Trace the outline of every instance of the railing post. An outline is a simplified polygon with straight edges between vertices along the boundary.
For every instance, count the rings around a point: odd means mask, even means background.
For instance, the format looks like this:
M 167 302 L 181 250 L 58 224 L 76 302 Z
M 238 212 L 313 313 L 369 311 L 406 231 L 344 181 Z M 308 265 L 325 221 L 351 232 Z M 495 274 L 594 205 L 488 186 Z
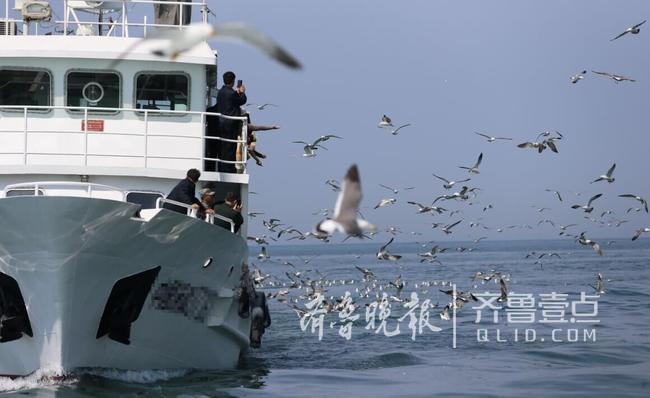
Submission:
M 126 13 L 126 9 L 125 2 L 122 2 L 122 37 L 128 37 L 128 35 L 125 30 L 125 24 L 127 17 Z
M 68 5 L 67 1 L 69 0 L 64 0 L 64 28 L 63 35 L 66 36 L 67 36 L 68 24 Z
M 84 123 L 83 127 L 84 133 L 84 166 L 87 166 L 88 146 L 88 109 L 86 106 L 84 109 Z
M 144 124 L 145 122 L 144 131 L 144 168 L 147 168 L 148 158 L 148 110 L 144 110 Z
M 248 140 L 248 129 L 247 120 L 243 120 L 242 123 L 242 141 L 243 139 L 242 147 L 242 151 L 243 173 L 247 173 L 247 158 L 248 144 L 247 146 Z
M 202 141 L 201 148 L 201 156 L 200 154 L 201 163 L 200 170 L 205 171 L 205 165 L 207 161 L 205 160 L 206 148 L 206 128 L 207 130 L 206 123 L 206 117 L 205 113 L 201 112 L 201 126 L 202 132 L 201 134 L 202 138 L 201 143 Z
M 24 110 L 24 155 L 23 164 L 27 166 L 27 154 L 28 138 L 27 134 L 28 128 L 28 109 L 25 105 Z

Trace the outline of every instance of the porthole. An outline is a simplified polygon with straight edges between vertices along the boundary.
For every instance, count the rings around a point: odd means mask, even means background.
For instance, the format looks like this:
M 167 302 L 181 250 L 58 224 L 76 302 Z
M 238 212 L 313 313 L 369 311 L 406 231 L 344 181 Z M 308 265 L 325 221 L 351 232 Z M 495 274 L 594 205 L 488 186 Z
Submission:
M 82 91 L 82 95 L 85 100 L 94 105 L 98 103 L 103 99 L 104 95 L 104 89 L 101 84 L 93 81 L 88 83 L 83 87 Z

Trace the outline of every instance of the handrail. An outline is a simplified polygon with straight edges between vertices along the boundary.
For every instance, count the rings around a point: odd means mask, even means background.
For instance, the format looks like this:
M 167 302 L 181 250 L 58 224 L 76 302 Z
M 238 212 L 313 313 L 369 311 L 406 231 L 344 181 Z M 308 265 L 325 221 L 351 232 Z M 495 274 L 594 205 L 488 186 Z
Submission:
M 10 190 L 30 190 L 33 188 L 34 192 L 34 196 L 38 196 L 42 189 L 48 189 L 48 187 L 60 187 L 75 188 L 73 187 L 83 188 L 87 193 L 89 198 L 91 197 L 93 190 L 102 190 L 116 192 L 121 194 L 121 200 L 124 201 L 126 196 L 125 192 L 119 188 L 101 184 L 80 182 L 58 181 L 40 181 L 36 182 L 31 182 L 12 184 L 5 186 L 3 193 L 5 197 Z
M 161 209 L 163 203 L 167 203 L 181 207 L 188 209 L 186 215 L 197 219 L 197 209 L 192 207 L 191 205 L 166 198 L 158 198 L 156 201 L 156 209 Z M 214 224 L 214 218 L 224 221 L 230 224 L 230 229 L 231 233 L 235 233 L 235 224 L 233 220 L 227 217 L 214 213 L 212 214 L 206 214 L 205 221 L 211 224 Z
M 82 153 L 37 153 L 50 155 L 68 155 L 83 156 L 83 164 L 88 165 L 88 156 L 106 156 L 144 158 L 146 169 L 148 160 L 152 158 L 167 159 L 183 159 L 215 162 L 236 165 L 245 173 L 248 155 L 247 140 L 247 118 L 242 116 L 229 116 L 214 112 L 193 111 L 185 110 L 158 110 L 121 107 L 117 108 L 99 107 L 88 107 L 53 105 L 0 105 L 0 118 L 13 116 L 4 114 L 1 112 L 14 112 L 23 118 L 22 130 L 0 130 L 0 133 L 22 133 L 24 137 L 23 141 L 24 151 L 19 153 L 13 152 L 5 152 L 0 149 L 0 154 L 23 154 L 23 164 L 27 164 L 27 155 L 36 153 L 27 151 L 28 142 L 27 135 L 52 133 L 67 134 L 84 134 L 84 149 Z M 88 119 L 99 118 L 110 120 L 125 120 L 120 115 L 112 114 L 100 114 L 104 112 L 133 112 L 136 116 L 136 121 L 144 124 L 139 132 L 110 131 L 103 134 L 144 137 L 144 151 L 143 155 L 92 153 L 88 152 L 88 134 L 93 132 L 88 130 Z M 240 144 L 242 152 L 242 160 L 224 160 L 205 156 L 204 144 L 202 146 L 202 157 L 185 157 L 153 156 L 148 151 L 148 138 L 157 137 L 192 139 L 201 139 L 203 143 L 207 140 L 212 140 Z M 72 130 L 44 130 L 33 131 L 29 130 L 30 111 L 49 111 L 51 110 L 63 110 L 79 112 L 67 116 L 69 120 L 83 120 L 83 128 L 78 131 Z M 153 123 L 168 122 L 178 122 L 177 118 L 160 120 L 155 116 L 201 117 L 196 123 L 200 125 L 200 135 L 165 134 L 155 134 L 150 127 Z M 232 139 L 206 135 L 205 122 L 208 115 L 224 119 L 242 121 L 242 133 L 239 139 Z M 40 112 L 37 116 L 41 119 L 46 117 L 47 113 Z
M 202 22 L 207 23 L 210 10 L 207 5 L 207 0 L 193 0 L 189 1 L 177 0 L 168 1 L 164 0 L 120 0 L 98 1 L 88 1 L 88 3 L 100 3 L 96 6 L 89 4 L 84 8 L 81 1 L 73 2 L 69 0 L 64 0 L 62 4 L 63 20 L 47 20 L 48 26 L 44 34 L 60 34 L 64 36 L 69 35 L 69 26 L 109 26 L 106 36 L 117 36 L 116 26 L 121 28 L 119 35 L 123 37 L 130 37 L 129 27 L 135 27 L 142 28 L 144 38 L 147 33 L 147 28 L 166 28 L 183 29 L 188 26 L 183 24 L 185 7 L 196 7 L 200 10 Z M 178 19 L 180 24 L 159 24 L 147 23 L 147 14 L 140 11 L 133 14 L 144 17 L 142 23 L 129 22 L 129 14 L 133 8 L 144 5 L 154 5 L 177 6 L 179 10 Z M 4 15 L 0 19 L 7 22 L 23 23 L 23 34 L 28 34 L 30 24 L 35 25 L 34 34 L 39 36 L 39 27 L 43 21 L 25 21 L 20 17 L 20 12 L 10 8 L 9 2 L 14 0 L 5 0 Z M 102 10 L 101 3 L 111 3 L 116 5 L 109 10 L 120 17 L 114 21 L 98 22 L 90 20 L 83 20 L 77 15 L 78 11 L 87 12 L 96 14 Z M 63 27 L 63 32 L 57 32 L 56 27 Z M 10 18 L 10 11 L 17 17 Z M 53 27 L 50 33 L 47 29 L 51 26 Z M 94 36 L 101 37 L 96 32 Z M 8 26 L 5 32 L 0 33 L 8 33 Z M 57 15 L 57 12 L 53 10 L 53 14 Z

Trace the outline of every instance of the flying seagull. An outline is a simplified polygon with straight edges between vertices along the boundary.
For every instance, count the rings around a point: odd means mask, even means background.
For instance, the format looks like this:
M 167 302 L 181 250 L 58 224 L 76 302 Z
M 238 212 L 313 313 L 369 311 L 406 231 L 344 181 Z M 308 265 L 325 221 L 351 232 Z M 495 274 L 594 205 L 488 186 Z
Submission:
M 556 195 L 560 202 L 562 202 L 563 201 L 559 191 L 554 190 L 550 189 L 546 189 L 547 192 L 552 192 Z
M 650 228 L 645 227 L 637 230 L 636 230 L 634 235 L 632 238 L 633 241 L 638 239 L 642 233 L 645 233 L 650 232 Z
M 587 70 L 584 70 L 579 73 L 571 77 L 571 83 L 575 84 L 576 83 L 582 79 L 583 79 L 587 72 Z
M 362 237 L 364 232 L 368 231 L 372 232 L 376 231 L 376 227 L 371 224 L 367 221 L 358 217 L 359 206 L 362 198 L 361 184 L 358 169 L 356 165 L 352 165 L 348 170 L 344 179 L 342 189 L 338 196 L 334 212 L 333 218 L 324 220 L 317 224 L 316 228 L 316 234 L 323 236 L 330 235 L 336 231 L 357 237 Z
M 302 156 L 305 157 L 316 157 L 316 149 L 323 149 L 327 150 L 327 148 L 321 145 L 321 142 L 327 141 L 331 138 L 336 138 L 340 139 L 343 138 L 338 136 L 332 135 L 323 135 L 318 138 L 311 144 L 307 142 L 303 141 L 292 141 L 292 143 L 302 144 L 304 152 Z
M 393 198 L 388 198 L 384 199 L 381 199 L 379 203 L 375 206 L 374 205 L 374 209 L 377 209 L 388 205 L 395 204 L 397 201 L 397 199 Z
M 640 196 L 632 194 L 621 194 L 623 195 L 619 195 L 619 197 L 625 197 L 634 199 L 640 202 L 644 208 L 647 214 L 648 212 L 648 205 L 646 200 Z
M 333 179 L 332 179 L 325 181 L 325 184 L 330 186 L 333 191 L 338 192 L 341 190 L 340 183 L 337 181 Z
M 596 242 L 587 238 L 585 235 L 586 232 L 582 232 L 579 236 L 578 238 L 578 242 L 582 245 L 584 245 L 591 246 L 594 251 L 599 255 L 602 256 L 603 254 L 602 250 L 599 244 Z
M 615 162 L 609 169 L 606 174 L 602 175 L 590 183 L 594 183 L 600 181 L 606 181 L 609 183 L 615 182 L 615 178 L 612 177 L 612 175 L 616 166 Z
M 175 60 L 180 54 L 213 37 L 219 39 L 232 39 L 242 41 L 258 49 L 282 64 L 292 69 L 301 69 L 301 63 L 278 44 L 251 26 L 241 23 L 233 22 L 214 25 L 203 23 L 196 23 L 188 25 L 182 29 L 160 29 L 135 42 L 130 46 L 111 63 L 108 69 L 113 69 L 120 61 L 138 46 L 145 42 L 155 41 L 161 43 L 157 46 L 152 45 L 151 53 L 156 56 L 169 58 Z
M 460 166 L 457 167 L 468 170 L 469 173 L 479 174 L 479 172 L 478 168 L 480 165 L 482 161 L 483 155 L 482 151 L 478 157 L 477 161 L 474 166 L 470 167 Z
M 387 243 L 380 248 L 376 255 L 378 260 L 383 260 L 396 261 L 400 259 L 402 255 L 395 255 L 391 254 L 386 250 L 389 245 L 394 241 L 394 238 L 391 238 L 388 243 Z
M 439 176 L 435 174 L 431 174 L 435 177 L 445 182 L 446 183 L 442 186 L 446 189 L 450 189 L 457 183 L 465 182 L 470 181 L 470 178 L 465 179 L 463 180 L 455 181 L 451 181 L 445 178 Z
M 622 75 L 612 74 L 611 73 L 594 71 L 591 72 L 608 77 L 612 79 L 617 83 L 625 81 L 636 82 L 636 80 L 626 77 Z
M 512 138 L 502 137 L 493 137 L 482 133 L 476 132 L 474 132 L 474 133 L 487 139 L 487 142 L 493 142 L 497 140 L 513 140 Z
M 400 190 L 381 184 L 378 185 L 380 186 L 391 191 L 396 195 L 398 194 Z M 414 187 L 406 187 L 401 190 L 411 190 L 416 188 Z
M 640 31 L 640 26 L 644 24 L 647 21 L 645 20 L 641 22 L 628 28 L 623 32 L 618 35 L 609 41 L 613 41 L 627 34 L 628 33 L 634 34 L 638 34 Z
M 587 204 L 582 206 L 577 204 L 570 207 L 574 208 L 572 209 L 577 209 L 579 208 L 583 210 L 587 213 L 591 213 L 593 211 L 593 207 L 591 207 L 591 203 L 602 196 L 602 193 L 598 194 L 597 194 L 590 198 Z

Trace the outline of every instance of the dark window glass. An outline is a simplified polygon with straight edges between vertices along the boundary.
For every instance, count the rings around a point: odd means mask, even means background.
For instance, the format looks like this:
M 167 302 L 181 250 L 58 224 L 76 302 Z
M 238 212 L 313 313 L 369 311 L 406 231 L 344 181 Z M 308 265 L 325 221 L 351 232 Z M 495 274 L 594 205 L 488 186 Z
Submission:
M 109 72 L 70 72 L 67 76 L 66 106 L 92 107 L 119 108 L 121 103 L 120 99 L 120 78 L 118 74 Z
M 144 209 L 151 209 L 156 208 L 156 202 L 158 198 L 164 197 L 161 193 L 143 192 L 129 192 L 126 197 L 127 202 L 136 204 L 140 205 Z
M 24 70 L 0 69 L 0 105 L 24 105 L 47 106 L 51 105 L 51 76 L 47 71 L 41 70 Z
M 137 76 L 136 85 L 136 109 L 172 110 L 183 111 L 188 110 L 189 106 L 189 80 L 186 75 L 168 74 L 141 74 Z
M 6 196 L 7 197 L 28 196 L 34 196 L 35 194 L 35 190 L 33 189 L 15 189 L 7 191 Z M 38 190 L 38 195 L 41 196 L 45 193 L 42 190 Z

